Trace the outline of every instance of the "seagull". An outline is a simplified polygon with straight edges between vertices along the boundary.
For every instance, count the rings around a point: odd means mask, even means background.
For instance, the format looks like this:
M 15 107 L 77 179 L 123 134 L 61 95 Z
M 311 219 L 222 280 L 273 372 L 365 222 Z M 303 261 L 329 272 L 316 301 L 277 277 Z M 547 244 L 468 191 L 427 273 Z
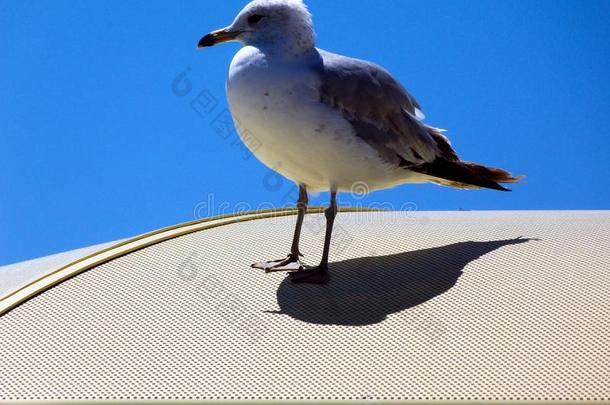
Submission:
M 419 103 L 390 73 L 377 64 L 332 53 L 316 47 L 312 16 L 302 0 L 254 0 L 245 6 L 229 26 L 206 35 L 199 41 L 198 48 L 205 48 L 226 42 L 237 41 L 244 45 L 234 57 L 230 65 L 226 88 L 231 113 L 242 141 L 262 163 L 294 182 L 299 188 L 296 227 L 290 252 L 286 258 L 258 263 L 251 266 L 266 272 L 286 271 L 294 283 L 326 284 L 329 280 L 329 253 L 333 226 L 337 211 L 337 192 L 351 192 L 355 185 L 365 185 L 368 192 L 410 183 L 434 183 L 461 189 L 491 189 L 510 192 L 501 183 L 516 183 L 521 179 L 504 170 L 460 160 L 443 130 L 427 125 Z M 330 203 L 325 211 L 326 229 L 322 259 L 318 266 L 310 267 L 302 263 L 299 241 L 310 192 L 330 192 Z

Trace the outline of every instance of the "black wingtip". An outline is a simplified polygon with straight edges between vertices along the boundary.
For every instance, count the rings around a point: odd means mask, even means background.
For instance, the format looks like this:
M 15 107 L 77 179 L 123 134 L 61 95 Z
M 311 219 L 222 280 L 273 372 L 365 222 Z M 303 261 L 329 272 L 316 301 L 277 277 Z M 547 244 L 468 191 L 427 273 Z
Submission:
M 504 192 L 511 192 L 514 190 L 505 187 L 499 184 L 497 184 L 497 188 L 495 188 L 496 190 Z

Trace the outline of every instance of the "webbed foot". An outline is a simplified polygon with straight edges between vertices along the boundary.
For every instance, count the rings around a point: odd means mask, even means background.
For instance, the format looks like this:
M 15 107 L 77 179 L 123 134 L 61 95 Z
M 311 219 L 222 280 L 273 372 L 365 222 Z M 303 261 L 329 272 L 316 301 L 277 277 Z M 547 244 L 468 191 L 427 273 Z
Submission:
M 294 255 L 290 254 L 287 258 L 271 261 L 256 263 L 251 265 L 252 268 L 260 269 L 265 271 L 266 273 L 277 272 L 295 272 L 302 271 L 306 269 L 300 260 L 298 255 Z

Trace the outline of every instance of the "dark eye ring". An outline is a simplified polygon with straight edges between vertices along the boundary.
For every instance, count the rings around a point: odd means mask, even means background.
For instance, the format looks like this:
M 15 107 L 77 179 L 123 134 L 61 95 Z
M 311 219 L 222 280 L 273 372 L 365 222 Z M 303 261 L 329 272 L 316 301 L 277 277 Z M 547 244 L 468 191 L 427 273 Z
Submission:
M 255 14 L 251 16 L 247 19 L 248 23 L 252 25 L 256 24 L 264 18 L 265 17 L 257 14 Z

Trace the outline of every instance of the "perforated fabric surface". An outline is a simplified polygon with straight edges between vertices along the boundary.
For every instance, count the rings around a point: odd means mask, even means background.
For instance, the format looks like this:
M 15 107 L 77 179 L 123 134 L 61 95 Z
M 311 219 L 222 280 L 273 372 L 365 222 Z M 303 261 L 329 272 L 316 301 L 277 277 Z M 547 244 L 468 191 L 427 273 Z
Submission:
M 0 318 L 0 400 L 34 399 L 305 399 L 506 400 L 546 400 L 599 401 L 610 400 L 610 214 L 606 212 L 441 213 L 340 213 L 331 256 L 331 281 L 327 286 L 293 285 L 281 274 L 266 274 L 248 267 L 252 262 L 283 257 L 290 246 L 294 217 L 278 218 L 235 224 L 190 234 L 139 250 L 87 271 L 27 301 Z M 321 214 L 307 217 L 301 248 L 308 263 L 315 264 L 321 255 L 324 222 Z
M 12 292 L 24 285 L 35 280 L 44 275 L 48 272 L 61 267 L 81 258 L 121 242 L 121 240 L 87 247 L 63 253 L 55 254 L 44 257 L 4 266 L 0 266 L 0 297 Z

